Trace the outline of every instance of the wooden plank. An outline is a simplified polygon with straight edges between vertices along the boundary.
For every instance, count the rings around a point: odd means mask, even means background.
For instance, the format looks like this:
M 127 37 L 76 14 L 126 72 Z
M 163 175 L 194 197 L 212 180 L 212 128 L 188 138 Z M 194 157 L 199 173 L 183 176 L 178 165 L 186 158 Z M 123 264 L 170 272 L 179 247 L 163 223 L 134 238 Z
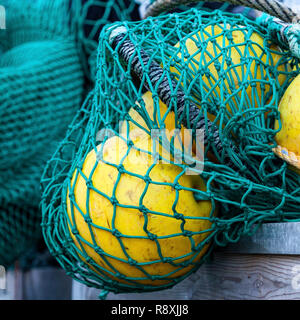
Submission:
M 287 300 L 300 300 L 300 256 L 287 256 L 241 255 L 233 254 L 219 253 L 215 255 L 214 261 L 205 265 L 194 275 L 194 291 L 191 299 L 245 299 L 249 300 L 256 299 L 270 300 L 274 299 Z
M 72 294 L 72 278 L 66 275 L 63 269 L 52 267 L 46 267 L 42 268 L 37 268 L 24 272 L 17 268 L 13 268 L 6 272 L 6 286 L 5 290 L 0 289 L 0 300 L 71 300 Z
M 22 274 L 22 300 L 71 300 L 72 284 L 72 278 L 66 275 L 64 270 L 59 268 L 51 267 L 45 267 L 41 268 L 36 268 Z
M 156 292 L 144 293 L 139 293 L 117 294 L 109 293 L 106 300 L 158 300 L 190 300 L 192 297 L 190 288 L 192 284 L 190 277 L 181 282 L 180 284 L 173 288 L 161 291 Z M 100 290 L 94 288 L 90 288 L 76 281 L 73 281 L 72 294 L 72 300 L 98 300 Z
M 279 224 L 265 224 L 253 237 L 244 237 L 239 244 L 231 245 L 214 255 L 216 259 L 213 263 L 204 265 L 199 271 L 175 287 L 171 289 L 155 293 L 114 295 L 109 293 L 108 299 L 150 299 L 180 300 L 191 299 L 216 299 L 230 299 L 234 297 L 248 298 L 248 297 L 264 299 L 264 291 L 268 290 L 275 296 L 283 299 L 287 296 L 300 299 L 298 292 L 291 289 L 291 282 L 297 275 L 291 271 L 300 264 L 298 254 L 300 257 L 299 246 L 300 223 L 283 223 Z M 0 299 L 66 299 L 71 298 L 70 287 L 71 278 L 66 277 L 63 270 L 41 270 L 33 270 L 26 274 L 12 271 L 7 272 L 7 290 L 0 290 Z M 73 283 L 73 299 L 98 299 L 99 291 L 82 285 Z M 261 279 L 259 273 L 263 279 L 267 275 L 269 265 L 273 268 L 272 263 L 275 267 L 273 280 L 264 280 L 260 293 L 254 290 L 253 286 L 259 286 Z M 278 286 L 288 287 L 287 293 L 273 288 L 277 282 Z M 280 269 L 284 268 L 289 273 L 280 279 Z M 69 282 L 69 287 L 64 285 L 65 281 Z M 257 279 L 253 280 L 252 275 L 256 275 Z M 276 265 L 279 268 L 277 272 Z
M 273 223 L 263 224 L 252 237 L 245 236 L 236 244 L 230 244 L 225 248 L 219 250 L 224 252 L 247 254 L 272 254 L 295 255 L 300 255 L 300 222 L 296 222 L 290 223 Z
M 14 274 L 14 270 L 10 269 L 11 270 L 6 270 L 5 275 L 5 286 L 4 290 L 2 286 L 1 285 L 0 292 L 0 300 L 14 300 L 15 296 L 14 297 L 15 291 L 15 283 Z
M 223 253 L 218 252 L 214 256 L 213 261 L 202 266 L 197 272 L 174 287 L 170 289 L 158 292 L 137 294 L 109 294 L 107 300 L 205 300 L 218 300 L 222 299 L 229 300 L 270 300 L 274 299 L 289 300 L 300 300 L 300 256 L 246 255 Z M 74 281 L 73 284 L 73 300 L 98 300 L 99 290 L 87 287 Z

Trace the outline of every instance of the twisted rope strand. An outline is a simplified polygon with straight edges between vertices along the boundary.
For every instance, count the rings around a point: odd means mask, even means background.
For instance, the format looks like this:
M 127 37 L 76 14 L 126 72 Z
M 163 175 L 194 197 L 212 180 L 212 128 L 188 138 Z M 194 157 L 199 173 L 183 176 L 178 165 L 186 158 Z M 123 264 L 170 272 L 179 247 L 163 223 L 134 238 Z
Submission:
M 126 34 L 122 32 L 120 34 L 113 36 L 111 42 L 114 50 L 123 39 L 123 44 L 119 46 L 118 51 L 119 54 L 127 64 L 133 56 L 131 67 L 140 80 L 143 78 L 143 66 L 149 66 L 149 71 L 148 75 L 152 86 L 157 88 L 157 92 L 160 100 L 168 106 L 171 104 L 172 95 L 171 92 L 176 91 L 177 102 L 176 111 L 179 117 L 182 118 L 182 124 L 187 128 L 189 123 L 193 128 L 203 130 L 204 134 L 204 146 L 207 147 L 208 143 L 208 137 L 212 136 L 214 141 L 213 142 L 217 153 L 220 157 L 223 152 L 223 145 L 218 130 L 212 122 L 208 118 L 206 122 L 204 115 L 200 115 L 200 109 L 194 104 L 190 102 L 189 107 L 189 119 L 185 115 L 185 101 L 186 99 L 185 94 L 181 88 L 176 89 L 177 85 L 173 78 L 171 81 L 171 87 L 168 77 L 163 74 L 163 69 L 154 61 L 150 57 L 142 48 L 140 52 L 142 63 L 137 55 L 134 56 L 136 49 L 133 43 L 129 39 L 124 39 Z M 226 153 L 226 164 L 233 169 L 237 169 L 237 165 L 233 163 Z M 237 153 L 236 147 L 231 142 L 229 146 L 233 153 Z M 146 81 L 144 84 L 147 90 L 152 91 L 149 85 Z M 157 85 L 158 81 L 160 81 L 159 87 Z
M 300 20 L 299 14 L 295 12 L 290 8 L 285 6 L 278 2 L 274 0 L 218 0 L 218 2 L 228 2 L 234 5 L 240 5 L 248 7 L 267 13 L 280 19 L 285 22 L 292 23 L 296 18 L 296 22 Z M 169 10 L 178 6 L 188 4 L 200 2 L 199 0 L 157 0 L 146 8 L 145 18 L 151 16 L 156 16 L 164 11 Z M 207 2 L 215 2 L 215 0 L 207 0 Z

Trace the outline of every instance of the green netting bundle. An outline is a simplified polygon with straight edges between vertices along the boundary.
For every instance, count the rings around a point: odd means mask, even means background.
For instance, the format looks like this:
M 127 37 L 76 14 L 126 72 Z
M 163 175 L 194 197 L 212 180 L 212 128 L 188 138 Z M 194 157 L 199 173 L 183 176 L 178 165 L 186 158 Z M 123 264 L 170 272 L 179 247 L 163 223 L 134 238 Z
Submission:
M 80 0 L 38 0 L 34 1 L 2 0 L 0 4 L 6 9 L 6 30 L 0 30 L 0 46 L 3 50 L 0 60 L 0 164 L 0 265 L 9 266 L 41 238 L 41 215 L 39 204 L 41 195 L 39 182 L 46 162 L 50 158 L 82 103 L 88 86 L 86 75 L 93 81 L 88 65 L 89 54 L 83 55 L 86 39 L 96 36 L 84 27 L 84 23 L 97 24 L 97 31 L 105 23 L 130 18 L 129 13 L 135 9 L 134 4 L 123 14 L 119 9 L 116 14 L 107 14 L 125 5 L 123 0 L 109 1 L 106 8 L 104 2 Z M 95 19 L 90 22 L 89 15 L 95 15 Z M 100 26 L 97 18 L 102 17 Z M 93 42 L 97 44 L 96 37 Z
M 0 102 L 0 251 L 0 264 L 8 266 L 12 263 L 41 237 L 40 221 L 41 215 L 38 207 L 40 199 L 39 181 L 46 161 L 53 152 L 82 101 L 83 96 L 84 74 L 77 51 L 74 33 L 71 29 L 66 17 L 67 1 L 4 1 L 0 3 L 6 8 L 6 30 L 1 30 L 1 43 L 4 50 L 0 58 L 1 97 Z
M 300 176 L 274 154 L 272 150 L 276 144 L 274 122 L 280 119 L 278 104 L 287 87 L 299 72 L 299 61 L 291 52 L 280 36 L 274 37 L 281 28 L 271 16 L 264 15 L 255 21 L 240 14 L 225 13 L 220 10 L 209 11 L 191 9 L 187 11 L 151 17 L 139 22 L 121 22 L 106 26 L 101 33 L 98 46 L 97 75 L 95 86 L 71 125 L 65 137 L 47 165 L 42 179 L 43 197 L 41 204 L 43 213 L 43 234 L 51 253 L 73 278 L 90 286 L 116 292 L 142 292 L 170 288 L 199 268 L 208 259 L 215 245 L 223 246 L 255 231 L 263 222 L 300 221 L 299 205 L 300 197 Z

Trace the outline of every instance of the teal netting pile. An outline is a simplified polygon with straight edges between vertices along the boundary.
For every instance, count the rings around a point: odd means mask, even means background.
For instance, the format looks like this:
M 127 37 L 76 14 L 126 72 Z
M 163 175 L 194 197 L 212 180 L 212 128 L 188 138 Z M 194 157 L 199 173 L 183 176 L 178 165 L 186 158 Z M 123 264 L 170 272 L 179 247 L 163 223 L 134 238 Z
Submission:
M 103 7 L 104 2 L 79 0 L 38 0 L 34 1 L 2 0 L 0 4 L 5 8 L 6 18 L 6 30 L 0 30 L 0 46 L 3 50 L 0 59 L 0 92 L 0 218 L 0 265 L 9 266 L 32 246 L 42 237 L 40 225 L 41 215 L 39 204 L 41 195 L 39 182 L 45 165 L 57 147 L 58 143 L 63 137 L 70 123 L 83 102 L 87 86 L 86 75 L 91 75 L 86 67 L 89 56 L 82 54 L 82 47 L 86 40 L 81 36 L 83 25 L 88 19 L 87 14 L 101 16 L 101 23 L 125 19 L 125 15 L 109 15 L 106 10 L 113 11 L 114 3 L 118 7 L 119 0 L 109 2 L 109 10 Z M 94 24 L 100 27 L 95 18 Z M 89 30 L 84 34 L 89 37 Z
M 0 59 L 1 94 L 0 103 L 0 252 L 0 264 L 8 266 L 12 263 L 41 237 L 40 223 L 41 215 L 38 207 L 40 199 L 39 180 L 46 161 L 53 152 L 82 101 L 84 76 L 76 46 L 75 38 L 66 15 L 67 1 L 4 1 L 0 3 L 6 8 L 6 30 L 0 30 L 1 36 L 1 43 L 4 51 Z
M 299 72 L 299 62 L 284 48 L 280 48 L 273 43 L 269 30 L 240 14 L 225 13 L 219 10 L 210 12 L 192 9 L 186 12 L 163 15 L 138 22 L 115 23 L 103 29 L 99 39 L 96 84 L 47 166 L 42 179 L 43 193 L 42 204 L 44 237 L 49 249 L 69 275 L 87 285 L 115 292 L 139 292 L 163 289 L 173 286 L 194 271 L 207 260 L 214 246 L 223 246 L 253 232 L 264 222 L 299 221 L 300 176 L 273 154 L 275 130 L 274 121 L 279 118 L 278 104 L 288 85 Z M 201 129 L 197 140 L 203 148 L 191 140 L 198 133 L 197 129 Z

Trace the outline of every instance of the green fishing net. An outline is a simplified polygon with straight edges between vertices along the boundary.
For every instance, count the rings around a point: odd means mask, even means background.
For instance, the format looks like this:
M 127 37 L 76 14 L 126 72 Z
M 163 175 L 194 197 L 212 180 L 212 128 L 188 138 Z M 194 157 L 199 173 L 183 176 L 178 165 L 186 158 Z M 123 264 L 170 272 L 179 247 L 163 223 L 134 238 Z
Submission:
M 113 292 L 141 292 L 170 288 L 199 268 L 209 257 L 215 246 L 224 246 L 254 232 L 264 222 L 299 221 L 300 176 L 272 152 L 275 142 L 274 120 L 280 120 L 278 104 L 286 88 L 299 72 L 299 62 L 284 46 L 275 44 L 270 28 L 241 14 L 224 13 L 220 10 L 205 10 L 192 9 L 179 13 L 166 14 L 136 22 L 120 22 L 104 27 L 99 40 L 95 88 L 90 93 L 45 169 L 42 179 L 43 195 L 41 205 L 43 216 L 42 226 L 44 238 L 51 253 L 71 277 L 87 285 Z
M 73 0 L 38 0 L 34 1 L 2 0 L 0 4 L 5 8 L 6 29 L 0 29 L 0 45 L 1 49 L 0 64 L 1 91 L 0 108 L 0 265 L 8 266 L 25 253 L 41 239 L 41 213 L 39 207 L 41 195 L 39 182 L 46 162 L 54 152 L 83 101 L 87 91 L 95 79 L 88 63 L 92 54 L 92 48 L 83 55 L 83 47 L 91 46 L 92 41 L 97 44 L 97 36 L 89 30 L 85 29 L 84 24 L 97 25 L 97 31 L 106 22 L 130 18 L 129 13 L 136 9 L 131 3 L 127 12 L 121 12 L 127 1 L 120 0 L 103 2 L 99 1 Z M 99 25 L 98 17 L 102 17 Z M 90 15 L 96 19 L 89 19 Z

